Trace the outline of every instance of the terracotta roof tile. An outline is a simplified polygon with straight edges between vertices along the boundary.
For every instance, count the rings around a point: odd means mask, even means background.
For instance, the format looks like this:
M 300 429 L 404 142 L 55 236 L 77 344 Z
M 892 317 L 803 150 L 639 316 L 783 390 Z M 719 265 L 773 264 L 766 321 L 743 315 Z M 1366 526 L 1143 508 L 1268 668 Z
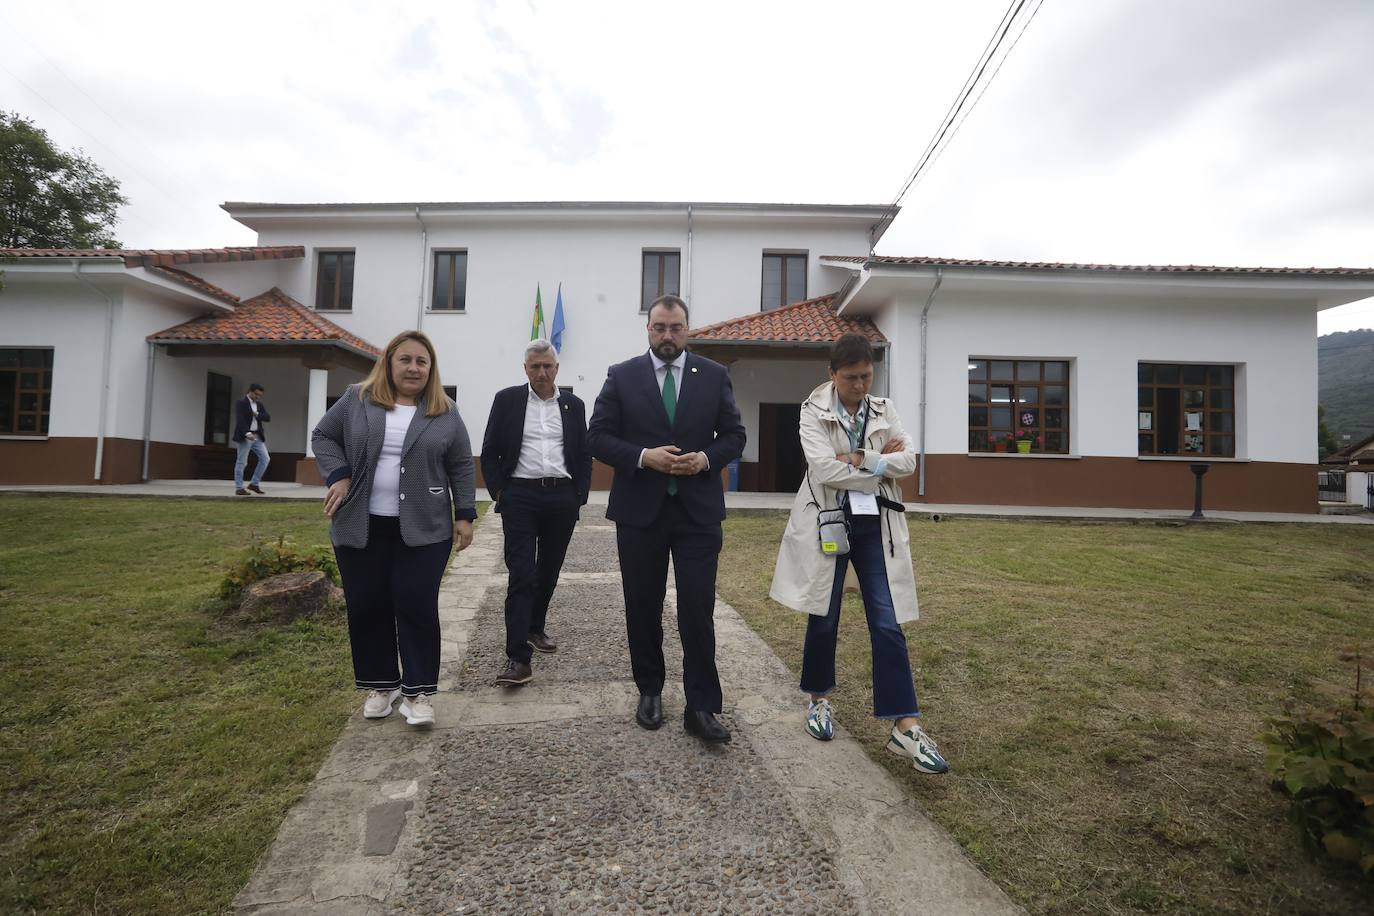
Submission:
M 253 246 L 204 249 L 141 250 L 133 249 L 48 249 L 26 248 L 0 249 L 0 258 L 123 258 L 127 267 L 173 267 L 184 264 L 304 258 L 304 246 Z
M 1131 265 L 1055 262 L 1035 262 L 925 257 L 873 256 L 847 256 L 822 256 L 822 260 L 862 265 L 972 267 L 1032 270 L 1120 271 L 1158 273 L 1291 275 L 1366 278 L 1374 277 L 1374 268 L 1323 268 L 1251 267 L 1184 265 Z
M 239 304 L 232 313 L 205 315 L 150 335 L 147 340 L 158 343 L 183 342 L 273 342 L 332 343 L 375 357 L 382 353 L 378 348 L 303 306 L 276 287 Z
M 863 317 L 839 317 L 834 312 L 835 294 L 798 302 L 775 309 L 757 312 L 692 330 L 688 338 L 693 341 L 734 341 L 830 343 L 846 333 L 854 332 L 862 334 L 875 343 L 885 343 L 886 339 L 869 318 Z
M 149 271 L 176 281 L 209 295 L 234 305 L 240 304 L 239 298 L 231 293 L 202 279 L 187 272 L 174 268 L 153 266 L 147 268 Z

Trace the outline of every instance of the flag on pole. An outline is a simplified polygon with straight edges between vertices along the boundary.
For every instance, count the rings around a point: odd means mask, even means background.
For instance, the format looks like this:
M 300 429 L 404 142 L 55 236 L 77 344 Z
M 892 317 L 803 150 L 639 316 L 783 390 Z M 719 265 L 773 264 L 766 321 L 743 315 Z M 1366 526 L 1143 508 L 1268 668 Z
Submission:
M 550 340 L 555 348 L 556 352 L 561 353 L 562 337 L 566 327 L 565 323 L 560 281 L 557 294 L 555 312 L 553 317 Z
M 544 337 L 545 327 L 545 322 L 542 307 L 542 300 L 539 286 L 537 283 L 536 292 L 536 300 L 533 313 L 530 340 L 534 340 Z

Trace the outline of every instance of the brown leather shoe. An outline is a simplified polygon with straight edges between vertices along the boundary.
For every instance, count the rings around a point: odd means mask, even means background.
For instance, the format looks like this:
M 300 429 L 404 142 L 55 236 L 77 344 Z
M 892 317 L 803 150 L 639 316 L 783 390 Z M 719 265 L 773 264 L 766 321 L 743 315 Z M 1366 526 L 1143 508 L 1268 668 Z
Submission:
M 512 660 L 508 660 L 506 667 L 501 674 L 497 676 L 495 683 L 500 686 L 519 686 L 529 683 L 532 679 L 532 670 L 530 665 Z
M 250 483 L 246 488 L 252 492 L 261 495 L 265 495 L 264 491 L 257 485 Z
M 557 645 L 550 639 L 546 633 L 531 633 L 527 639 L 527 643 L 536 650 L 543 653 L 553 653 L 557 651 Z
M 235 494 L 241 496 L 247 496 L 251 495 L 247 489 L 239 488 L 235 490 Z

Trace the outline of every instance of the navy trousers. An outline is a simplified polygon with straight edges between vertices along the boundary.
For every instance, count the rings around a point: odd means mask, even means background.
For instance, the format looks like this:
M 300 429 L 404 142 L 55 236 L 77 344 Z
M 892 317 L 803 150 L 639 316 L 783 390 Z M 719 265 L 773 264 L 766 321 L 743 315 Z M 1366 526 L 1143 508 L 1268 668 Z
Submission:
M 404 696 L 437 693 L 440 652 L 440 633 L 437 604 L 439 586 L 452 551 L 452 539 L 412 548 L 402 541 L 398 517 L 370 516 L 367 546 L 363 548 L 334 547 L 345 595 L 356 687 L 386 691 L 400 687 Z
M 531 634 L 545 633 L 548 609 L 579 514 L 579 502 L 576 487 L 570 482 L 549 488 L 526 484 L 512 478 L 501 492 L 499 505 L 504 535 L 504 557 L 508 572 L 508 585 L 505 603 L 506 653 L 508 658 L 526 664 L 531 662 L 532 650 L 527 640 Z
M 851 524 L 849 556 L 837 558 L 828 615 L 808 615 L 800 688 L 808 694 L 827 695 L 836 687 L 835 658 L 845 575 L 849 562 L 853 563 L 860 587 L 872 646 L 873 705 L 875 718 L 889 720 L 920 715 L 905 636 L 896 618 L 884 560 L 885 542 L 880 516 L 851 516 L 845 513 Z

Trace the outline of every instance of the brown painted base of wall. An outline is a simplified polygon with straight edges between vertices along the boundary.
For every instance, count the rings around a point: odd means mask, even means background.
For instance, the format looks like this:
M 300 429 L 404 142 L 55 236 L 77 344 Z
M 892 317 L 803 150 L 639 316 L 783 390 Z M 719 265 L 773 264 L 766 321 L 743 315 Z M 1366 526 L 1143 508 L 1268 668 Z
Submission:
M 139 440 L 106 438 L 100 480 L 93 477 L 97 440 L 86 437 L 51 437 L 32 440 L 0 440 L 0 484 L 25 485 L 74 485 L 139 483 L 142 478 L 143 443 Z M 152 442 L 149 452 L 149 475 L 151 479 L 222 479 L 232 482 L 235 452 L 225 447 L 209 447 L 160 442 Z M 293 481 L 295 460 L 303 456 L 299 453 L 272 452 L 266 481 Z M 250 458 L 248 474 L 256 459 Z
M 908 501 L 948 504 L 1103 507 L 1165 509 L 1191 509 L 1194 501 L 1194 477 L 1185 461 L 1146 461 L 1130 458 L 1094 457 L 1063 459 L 1011 456 L 982 458 L 963 455 L 931 455 L 927 457 L 926 496 L 918 501 L 916 476 L 901 480 L 903 492 Z M 1260 462 L 1241 463 L 1213 463 L 1203 480 L 1203 508 L 1218 510 L 1299 513 L 1318 513 L 1315 465 Z

